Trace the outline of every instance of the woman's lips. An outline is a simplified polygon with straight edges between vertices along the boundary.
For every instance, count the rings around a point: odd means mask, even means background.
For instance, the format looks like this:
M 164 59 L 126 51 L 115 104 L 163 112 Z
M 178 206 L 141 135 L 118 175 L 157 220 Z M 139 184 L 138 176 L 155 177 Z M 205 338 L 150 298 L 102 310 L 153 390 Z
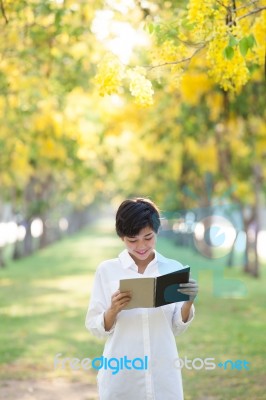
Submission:
M 147 250 L 143 251 L 136 251 L 136 253 L 140 254 L 138 255 L 143 255 L 147 253 L 149 251 Z

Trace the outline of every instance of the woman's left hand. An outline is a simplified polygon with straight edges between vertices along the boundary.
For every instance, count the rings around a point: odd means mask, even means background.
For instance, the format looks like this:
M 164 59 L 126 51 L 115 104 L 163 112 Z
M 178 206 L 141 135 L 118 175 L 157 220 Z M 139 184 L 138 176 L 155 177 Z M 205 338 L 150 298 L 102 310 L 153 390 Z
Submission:
M 194 301 L 198 293 L 199 289 L 199 287 L 197 281 L 191 278 L 189 279 L 189 283 L 185 283 L 179 284 L 180 289 L 178 289 L 178 292 L 185 294 L 189 296 L 189 301 Z

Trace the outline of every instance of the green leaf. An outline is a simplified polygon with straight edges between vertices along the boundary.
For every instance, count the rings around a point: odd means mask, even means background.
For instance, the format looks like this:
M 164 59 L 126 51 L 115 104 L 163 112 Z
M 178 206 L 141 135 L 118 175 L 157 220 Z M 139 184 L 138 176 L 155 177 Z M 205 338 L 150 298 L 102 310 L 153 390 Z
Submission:
M 223 52 L 224 56 L 226 59 L 231 60 L 234 56 L 234 51 L 233 47 L 229 46 L 227 46 L 224 50 Z
M 193 30 L 195 28 L 196 24 L 194 23 L 190 23 L 192 24 L 187 24 L 186 27 L 189 31 Z
M 155 25 L 154 28 L 155 31 L 158 35 L 161 31 L 161 29 L 160 25 Z
M 247 67 L 249 71 L 251 74 L 255 71 L 259 69 L 261 67 L 257 64 L 251 64 L 253 65 L 248 65 Z
M 240 52 L 243 57 L 245 57 L 249 48 L 249 42 L 247 38 L 248 37 L 244 37 L 240 40 L 239 44 Z
M 148 26 L 148 31 L 151 35 L 154 31 L 154 24 L 153 23 L 149 23 Z
M 185 21 L 184 19 L 181 23 L 182 27 L 183 27 L 188 30 L 190 30 L 194 29 L 194 28 L 196 24 L 194 23 L 187 22 L 189 21 L 185 19 Z
M 230 35 L 229 42 L 229 44 L 227 44 L 231 47 L 232 47 L 238 44 L 238 40 L 232 35 Z
M 167 32 L 167 36 L 169 36 L 169 38 L 176 38 L 178 33 L 178 30 L 176 28 L 172 28 Z
M 256 42 L 256 40 L 253 34 L 250 34 L 247 38 L 247 39 L 249 46 L 250 50 L 254 45 L 258 44 Z

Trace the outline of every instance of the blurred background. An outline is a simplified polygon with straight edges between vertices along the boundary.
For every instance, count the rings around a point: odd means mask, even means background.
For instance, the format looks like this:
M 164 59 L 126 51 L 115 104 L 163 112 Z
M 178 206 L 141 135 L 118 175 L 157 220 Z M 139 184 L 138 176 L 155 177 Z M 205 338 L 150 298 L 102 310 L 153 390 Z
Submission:
M 16 399 L 13 389 L 25 393 L 25 399 L 39 399 L 43 390 L 50 399 L 61 395 L 46 391 L 59 387 L 63 398 L 96 399 L 95 371 L 54 370 L 54 354 L 61 353 L 68 357 L 99 357 L 104 344 L 85 331 L 84 321 L 95 270 L 101 260 L 116 256 L 123 246 L 114 233 L 115 210 L 123 199 L 138 196 L 151 198 L 160 207 L 162 220 L 157 250 L 167 256 L 191 265 L 194 277 L 200 281 L 201 293 L 197 302 L 198 316 L 193 327 L 177 343 L 183 357 L 213 357 L 219 361 L 244 359 L 252 364 L 248 370 L 183 371 L 186 398 L 202 400 L 265 398 L 265 371 L 263 337 L 265 325 L 266 204 L 265 16 L 265 1 L 211 1 L 208 7 L 194 1 L 145 1 L 123 0 L 106 1 L 60 0 L 0 0 L 0 7 L 0 257 L 0 393 L 3 399 Z M 41 391 L 33 386 L 45 378 Z

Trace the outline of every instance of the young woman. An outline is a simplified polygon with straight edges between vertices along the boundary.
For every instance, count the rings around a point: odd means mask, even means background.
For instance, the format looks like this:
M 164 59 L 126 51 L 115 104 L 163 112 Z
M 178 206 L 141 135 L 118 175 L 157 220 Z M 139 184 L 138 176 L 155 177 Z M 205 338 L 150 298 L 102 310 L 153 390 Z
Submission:
M 174 303 L 155 308 L 138 308 L 123 310 L 130 300 L 132 295 L 128 292 L 122 292 L 118 291 L 120 279 L 133 278 L 154 277 L 185 268 L 178 261 L 167 259 L 155 250 L 157 233 L 160 226 L 160 218 L 158 209 L 149 199 L 137 198 L 130 200 L 126 200 L 119 206 L 116 216 L 116 230 L 118 235 L 124 243 L 126 249 L 120 253 L 117 258 L 102 262 L 97 269 L 89 307 L 86 316 L 86 327 L 94 336 L 107 338 L 102 358 L 98 375 L 98 385 L 100 400 L 183 400 L 183 393 L 181 372 L 175 338 L 187 329 L 194 317 L 194 309 L 193 302 L 198 292 L 198 286 L 195 280 L 190 279 L 189 283 L 183 285 L 179 291 L 189 295 L 189 301 Z

